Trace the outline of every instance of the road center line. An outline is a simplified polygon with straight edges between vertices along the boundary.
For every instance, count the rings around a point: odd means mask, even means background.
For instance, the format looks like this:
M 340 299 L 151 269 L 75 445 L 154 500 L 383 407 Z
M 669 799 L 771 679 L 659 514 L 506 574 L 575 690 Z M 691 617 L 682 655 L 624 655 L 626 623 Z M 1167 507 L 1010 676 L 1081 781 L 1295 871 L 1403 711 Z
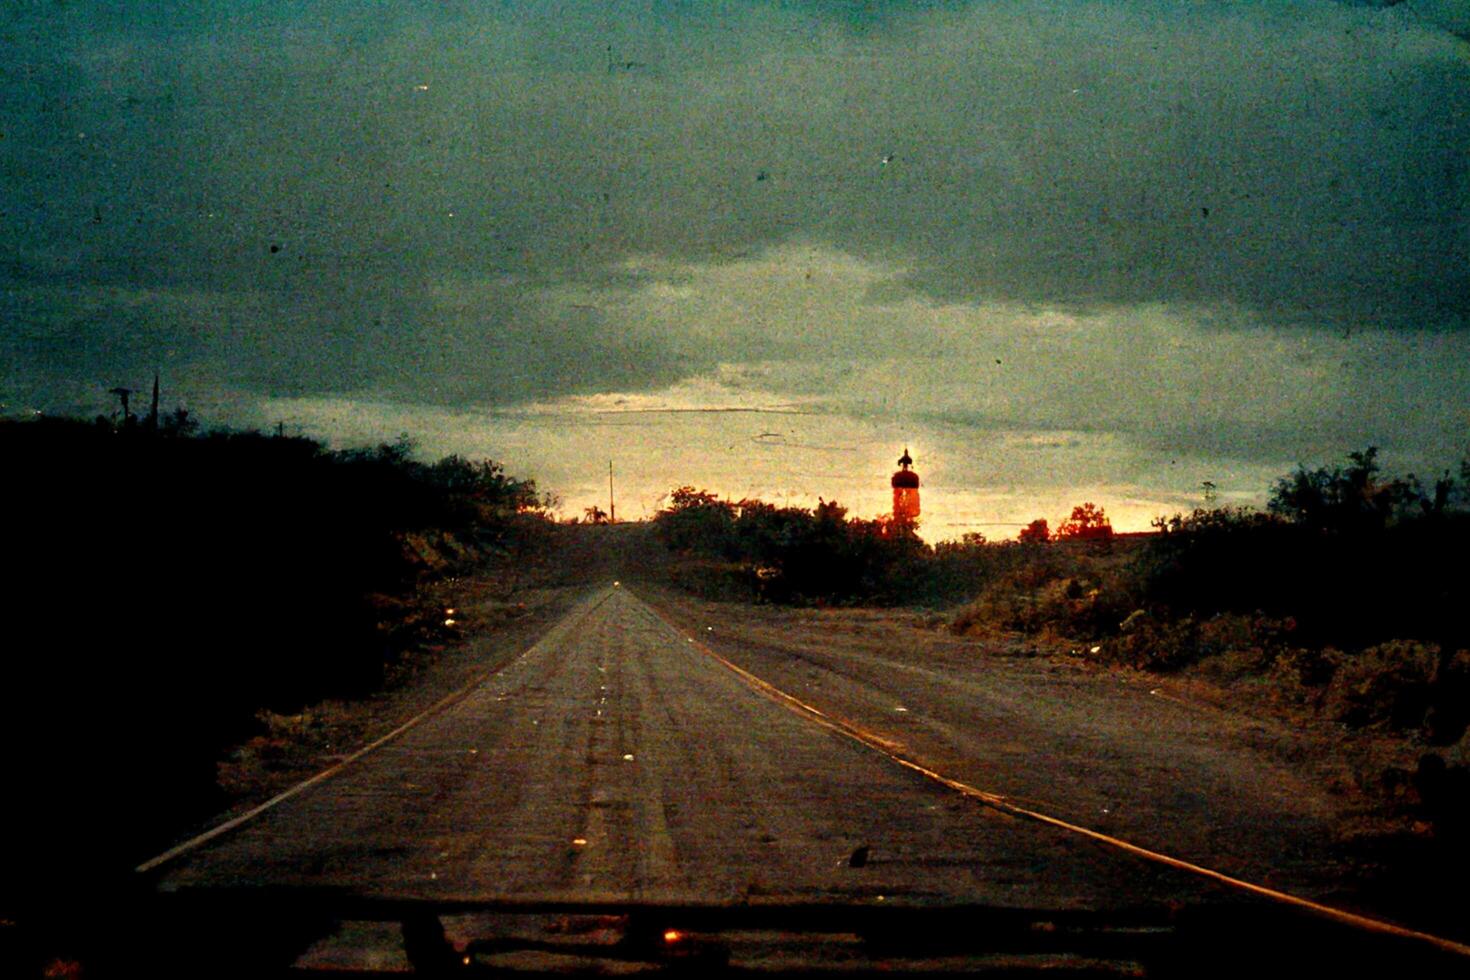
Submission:
M 815 724 L 860 743 L 897 764 L 999 812 L 1066 830 L 1147 860 L 1283 904 L 1289 905 L 1361 930 L 1421 942 L 1456 955 L 1470 957 L 1470 945 L 1337 908 L 1251 882 L 1017 804 L 999 794 L 983 790 L 943 774 L 901 754 L 902 746 L 857 724 L 821 711 L 725 658 L 686 631 L 656 607 L 639 599 L 648 610 L 667 626 L 685 636 L 691 645 L 741 678 L 750 688 Z

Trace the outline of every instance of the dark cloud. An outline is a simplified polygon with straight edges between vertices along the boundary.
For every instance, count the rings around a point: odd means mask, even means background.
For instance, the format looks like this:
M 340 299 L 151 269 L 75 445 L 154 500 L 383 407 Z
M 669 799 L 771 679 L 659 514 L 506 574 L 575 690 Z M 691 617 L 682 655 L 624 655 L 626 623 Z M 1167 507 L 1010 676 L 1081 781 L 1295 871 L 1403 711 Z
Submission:
M 941 354 L 956 337 L 922 337 L 898 324 L 857 334 L 815 318 L 844 306 L 817 302 L 803 321 L 773 323 L 790 302 L 710 332 L 672 315 L 651 323 L 618 312 L 643 281 L 627 264 L 640 256 L 716 269 L 800 241 L 905 272 L 862 284 L 866 303 L 998 301 L 1082 310 L 1163 303 L 1242 312 L 1244 320 L 1341 329 L 1463 327 L 1470 295 L 1470 77 L 1465 44 L 1410 9 L 1311 3 L 1203 6 L 1019 2 L 995 4 L 655 4 L 632 13 L 603 5 L 313 5 L 306 9 L 203 2 L 153 14 L 123 6 L 8 5 L 0 35 L 0 174 L 6 235 L 0 254 L 10 397 L 45 403 L 48 391 L 95 378 L 99 388 L 160 363 L 196 383 L 282 394 L 371 390 L 411 400 L 509 402 L 561 393 L 644 389 L 732 360 L 823 358 L 838 343 Z

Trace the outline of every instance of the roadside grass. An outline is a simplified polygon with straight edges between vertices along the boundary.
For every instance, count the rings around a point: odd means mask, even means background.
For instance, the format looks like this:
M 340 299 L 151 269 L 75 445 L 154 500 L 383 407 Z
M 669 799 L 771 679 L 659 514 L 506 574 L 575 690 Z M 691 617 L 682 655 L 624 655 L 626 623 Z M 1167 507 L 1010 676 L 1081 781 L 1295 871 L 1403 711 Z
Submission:
M 265 709 L 257 713 L 256 720 L 262 731 L 246 740 L 218 764 L 218 785 L 229 799 L 257 797 L 263 782 L 275 786 L 294 781 L 303 773 L 350 751 L 364 741 L 365 727 L 362 717 L 340 701 L 322 701 L 293 714 L 284 714 Z

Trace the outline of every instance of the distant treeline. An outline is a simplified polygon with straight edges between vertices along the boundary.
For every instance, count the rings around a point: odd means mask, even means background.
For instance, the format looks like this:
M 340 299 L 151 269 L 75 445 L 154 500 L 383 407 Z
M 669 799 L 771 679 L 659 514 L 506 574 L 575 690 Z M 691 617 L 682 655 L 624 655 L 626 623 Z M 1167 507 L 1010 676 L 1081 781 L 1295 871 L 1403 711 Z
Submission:
M 7 566 L 0 712 L 9 754 L 5 840 L 66 842 L 38 861 L 117 864 L 144 856 L 178 830 L 179 814 L 214 812 L 215 767 L 225 747 L 251 733 L 261 708 L 289 711 L 320 698 L 358 695 L 377 688 L 400 651 L 381 621 L 384 598 L 408 593 L 430 569 L 411 540 L 431 537 L 452 560 L 435 562 L 440 571 L 512 547 L 539 522 L 525 516 L 541 504 L 534 483 L 508 477 L 498 464 L 451 457 L 430 464 L 414 460 L 407 441 L 335 452 L 310 439 L 231 430 L 197 434 L 189 418 L 177 412 L 154 425 L 45 419 L 0 422 L 0 458 L 4 469 Z M 6 873 L 11 887 L 28 888 L 29 876 Z
M 675 491 L 653 525 L 669 551 L 699 561 L 677 573 L 707 592 L 718 587 L 774 601 L 946 603 L 996 590 L 1016 595 L 1032 592 L 1049 581 L 1072 577 L 1077 632 L 1095 635 L 1111 631 L 1136 610 L 1152 615 L 1206 617 L 1220 613 L 1260 613 L 1290 618 L 1299 636 L 1314 643 L 1361 645 L 1410 636 L 1450 646 L 1470 646 L 1470 619 L 1462 613 L 1470 572 L 1470 466 L 1460 464 L 1458 480 L 1447 471 L 1427 487 L 1416 477 L 1386 477 L 1373 448 L 1350 454 L 1347 466 L 1300 469 L 1276 481 L 1266 511 L 1232 508 L 1205 509 L 1156 521 L 1157 535 L 1116 542 L 1100 508 L 1082 504 L 1054 540 L 1043 531 L 1019 541 L 990 543 L 977 535 L 929 546 L 903 524 L 849 518 L 840 504 L 824 502 L 814 509 L 777 507 L 758 500 L 726 501 L 686 486 Z M 1076 571 L 1078 555 L 1109 555 L 1107 582 Z M 1038 627 L 1044 614 L 1034 601 L 1017 601 L 1012 626 Z
M 901 601 L 910 594 L 909 582 L 931 553 L 911 527 L 891 522 L 848 518 L 846 509 L 834 502 L 822 502 L 814 509 L 776 506 L 754 499 L 731 502 L 688 486 L 673 490 L 668 506 L 654 517 L 655 534 L 671 551 L 704 560 L 705 566 L 684 569 L 684 583 L 704 591 L 732 591 L 781 602 L 826 601 Z

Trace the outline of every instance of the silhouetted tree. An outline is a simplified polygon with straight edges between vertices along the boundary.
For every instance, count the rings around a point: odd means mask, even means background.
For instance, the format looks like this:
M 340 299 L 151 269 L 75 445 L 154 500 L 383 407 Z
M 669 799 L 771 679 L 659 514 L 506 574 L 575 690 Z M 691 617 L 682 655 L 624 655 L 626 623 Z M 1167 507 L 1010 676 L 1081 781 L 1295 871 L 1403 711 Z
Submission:
M 507 476 L 502 465 L 492 460 L 470 460 L 458 455 L 451 455 L 421 469 L 424 478 L 432 485 L 449 493 L 459 495 L 502 512 L 522 512 L 540 509 L 543 502 L 539 495 L 534 481 Z
M 1070 517 L 1057 528 L 1056 538 L 1060 540 L 1073 540 L 1106 541 L 1111 540 L 1114 532 L 1109 519 L 1103 509 L 1090 502 L 1086 502 L 1073 508 Z
M 1379 480 L 1378 448 L 1371 446 L 1365 450 L 1348 453 L 1348 467 L 1319 468 L 1311 471 L 1301 466 L 1291 474 L 1278 480 L 1270 495 L 1267 509 L 1294 522 L 1320 531 L 1339 532 L 1382 530 L 1391 520 L 1399 506 L 1414 496 L 1409 484 L 1402 480 Z
M 1036 544 L 1048 542 L 1051 536 L 1048 522 L 1044 519 L 1038 518 L 1022 529 L 1018 536 L 1018 540 L 1024 544 Z
M 1432 491 L 1426 491 L 1418 477 L 1411 473 L 1403 482 L 1404 504 L 1417 503 L 1420 517 L 1435 519 L 1442 517 L 1447 513 L 1456 484 L 1447 470 L 1434 483 Z
M 165 435 L 183 437 L 190 436 L 196 433 L 199 428 L 199 422 L 191 416 L 188 410 L 182 407 L 176 407 L 173 412 L 162 418 L 160 422 L 160 431 Z
M 707 491 L 683 485 L 672 492 L 667 506 L 656 515 L 655 526 L 668 547 L 677 551 L 698 551 L 710 554 L 726 554 L 732 543 L 736 507 Z

